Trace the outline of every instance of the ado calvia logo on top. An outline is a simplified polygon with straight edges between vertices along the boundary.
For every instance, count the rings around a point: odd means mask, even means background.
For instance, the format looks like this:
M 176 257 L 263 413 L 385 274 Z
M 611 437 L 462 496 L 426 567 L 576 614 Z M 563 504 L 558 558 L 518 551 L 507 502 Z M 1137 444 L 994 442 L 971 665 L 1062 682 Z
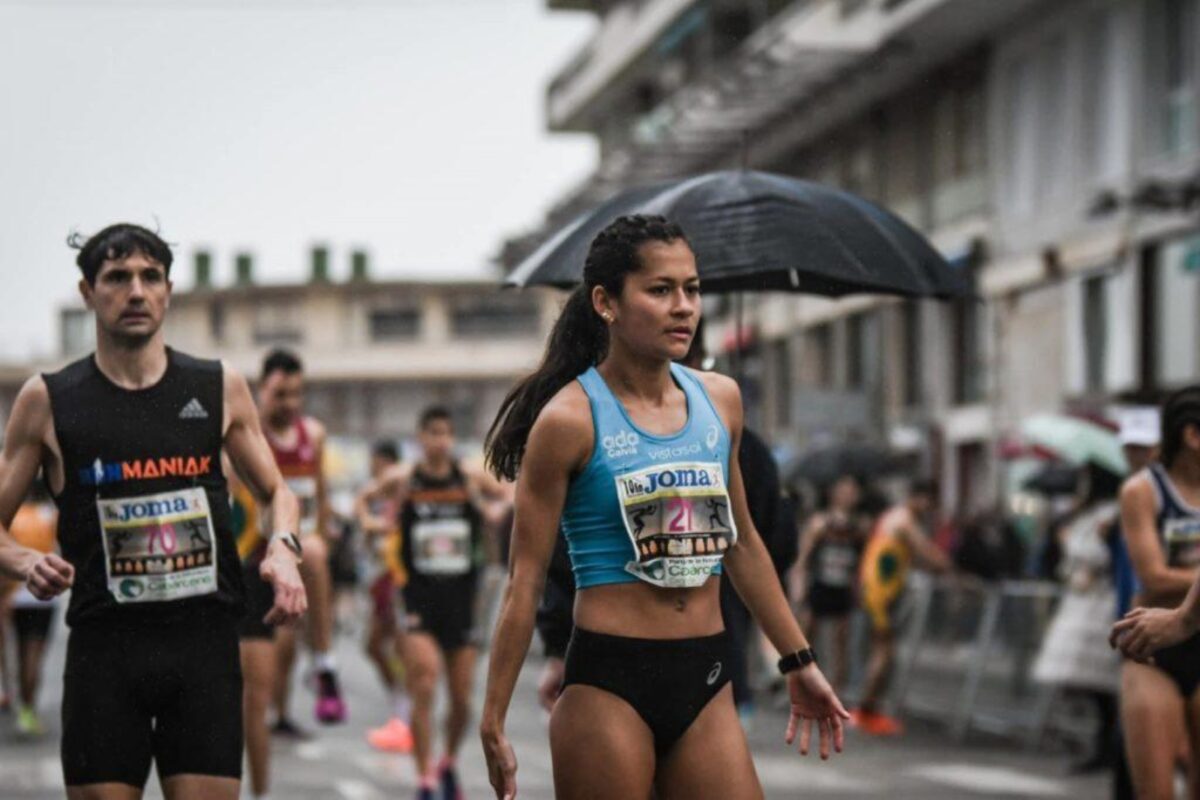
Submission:
M 617 458 L 627 456 L 636 455 L 640 439 L 639 435 L 633 431 L 623 430 L 616 434 L 603 436 L 602 445 L 609 458 Z

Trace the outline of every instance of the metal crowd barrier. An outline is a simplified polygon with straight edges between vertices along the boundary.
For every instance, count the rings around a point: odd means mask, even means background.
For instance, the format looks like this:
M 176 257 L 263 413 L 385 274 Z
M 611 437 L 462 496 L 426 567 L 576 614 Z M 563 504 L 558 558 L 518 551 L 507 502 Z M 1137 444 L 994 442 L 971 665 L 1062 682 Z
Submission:
M 900 637 L 891 702 L 898 713 L 945 723 L 954 738 L 961 741 L 974 731 L 1023 739 L 1031 749 L 1039 748 L 1049 728 L 1069 738 L 1085 738 L 1092 721 L 1073 711 L 1068 704 L 1055 704 L 1059 687 L 1035 683 L 1029 673 L 1062 591 L 1056 583 L 1022 580 L 985 583 L 975 580 L 934 578 L 922 573 L 912 574 L 905 602 L 907 617 Z

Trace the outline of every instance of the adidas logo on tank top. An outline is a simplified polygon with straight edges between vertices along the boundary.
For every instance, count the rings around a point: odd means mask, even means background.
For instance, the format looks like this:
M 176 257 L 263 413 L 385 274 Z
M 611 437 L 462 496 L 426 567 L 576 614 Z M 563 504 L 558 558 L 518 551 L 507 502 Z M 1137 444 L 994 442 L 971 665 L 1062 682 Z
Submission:
M 200 403 L 199 400 L 193 397 L 183 408 L 179 414 L 179 419 L 208 419 L 208 413 Z

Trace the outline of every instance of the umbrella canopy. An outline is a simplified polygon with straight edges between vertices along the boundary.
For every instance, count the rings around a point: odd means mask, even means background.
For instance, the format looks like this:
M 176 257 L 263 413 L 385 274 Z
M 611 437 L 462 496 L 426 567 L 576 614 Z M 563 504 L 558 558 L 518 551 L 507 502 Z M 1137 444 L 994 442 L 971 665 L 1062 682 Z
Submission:
M 1091 462 L 1117 475 L 1128 474 L 1129 468 L 1116 433 L 1100 425 L 1084 419 L 1062 415 L 1044 414 L 1028 418 L 1021 426 L 1021 437 L 1032 445 L 1047 450 L 1076 465 L 1080 465 Z
M 890 212 L 851 193 L 807 181 L 769 173 L 745 170 L 715 172 L 623 192 L 567 225 L 514 269 L 505 282 L 511 286 L 572 286 L 580 282 L 591 239 L 621 214 L 660 214 L 680 224 L 693 246 L 705 292 L 760 291 L 782 290 L 832 296 L 863 292 L 946 298 L 968 294 L 967 276 L 950 265 L 921 234 Z
M 813 450 L 801 456 L 785 470 L 785 483 L 790 485 L 802 480 L 821 486 L 828 486 L 844 475 L 851 475 L 863 480 L 867 480 L 900 471 L 903 467 L 902 460 L 887 450 L 875 446 L 856 444 L 842 444 Z

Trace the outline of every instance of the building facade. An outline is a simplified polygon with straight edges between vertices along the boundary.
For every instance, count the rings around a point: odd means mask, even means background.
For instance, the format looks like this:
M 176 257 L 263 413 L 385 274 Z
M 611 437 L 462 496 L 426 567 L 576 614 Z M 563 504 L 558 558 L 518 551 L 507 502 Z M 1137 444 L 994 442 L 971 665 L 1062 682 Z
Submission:
M 733 301 L 710 300 L 710 347 L 737 346 L 749 419 L 783 450 L 799 450 L 824 441 L 869 440 L 913 451 L 939 476 L 951 507 L 968 512 L 992 504 L 1005 488 L 1000 446 L 1031 413 L 1062 411 L 1096 413 L 1131 395 L 1149 397 L 1190 382 L 1200 373 L 1200 182 L 1200 0 L 635 0 L 550 2 L 549 7 L 595 13 L 601 19 L 594 39 L 550 81 L 545 109 L 550 130 L 590 131 L 600 139 L 601 161 L 592 177 L 552 207 L 542 233 L 624 187 L 694 172 L 744 165 L 834 184 L 882 203 L 924 231 L 947 258 L 970 270 L 980 300 L 949 303 L 858 296 L 839 300 L 768 294 L 745 303 L 748 333 L 731 331 Z M 515 260 L 539 238 L 530 234 L 511 242 L 504 255 Z

